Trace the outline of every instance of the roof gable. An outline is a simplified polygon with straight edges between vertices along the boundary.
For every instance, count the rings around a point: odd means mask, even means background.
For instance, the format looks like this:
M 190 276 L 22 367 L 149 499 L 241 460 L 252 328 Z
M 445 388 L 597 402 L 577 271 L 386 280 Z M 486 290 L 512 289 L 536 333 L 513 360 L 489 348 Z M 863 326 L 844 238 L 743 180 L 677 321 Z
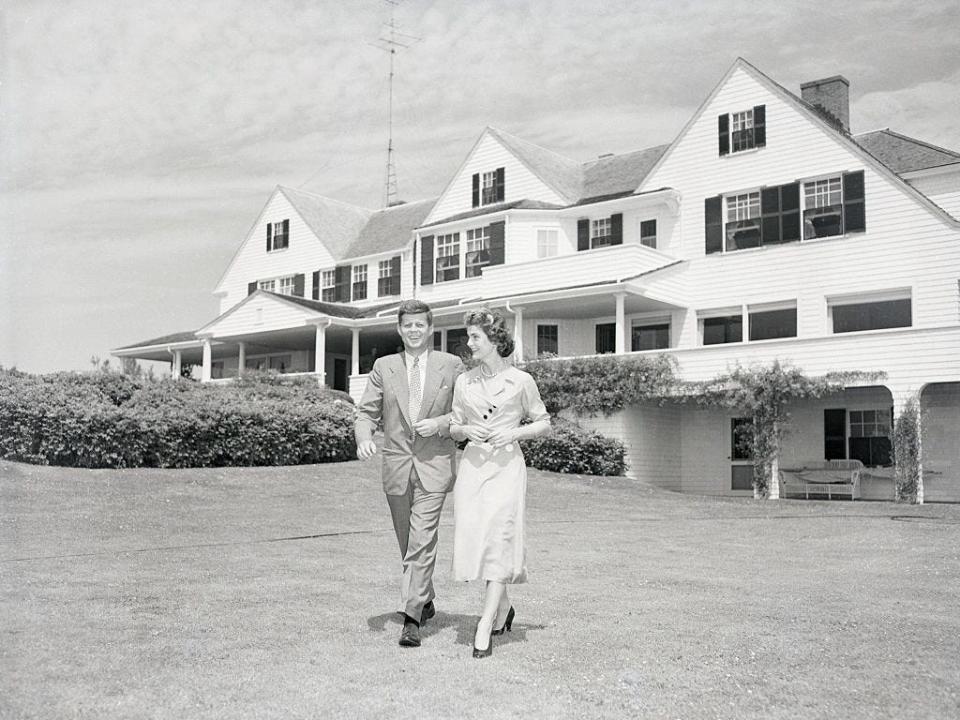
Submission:
M 349 247 L 356 239 L 374 212 L 367 209 L 315 194 L 280 186 L 279 191 L 287 198 L 291 205 L 333 256 L 337 259 L 344 258 Z
M 357 236 L 349 245 L 343 256 L 347 258 L 356 258 L 405 249 L 412 241 L 412 232 L 421 225 L 435 204 L 437 199 L 430 199 L 393 206 L 376 212 L 371 215 Z
M 580 163 L 557 153 L 503 131 L 491 127 L 487 130 L 535 175 L 568 202 L 572 202 L 580 197 L 582 185 L 582 172 Z

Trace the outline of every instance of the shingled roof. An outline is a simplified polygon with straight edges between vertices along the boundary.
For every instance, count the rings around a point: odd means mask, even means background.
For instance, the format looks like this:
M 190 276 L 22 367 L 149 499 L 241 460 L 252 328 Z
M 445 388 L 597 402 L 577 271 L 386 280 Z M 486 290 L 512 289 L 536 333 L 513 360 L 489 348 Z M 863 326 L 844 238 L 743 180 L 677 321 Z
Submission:
M 313 231 L 330 253 L 337 259 L 347 257 L 347 251 L 374 213 L 370 210 L 315 194 L 280 186 L 278 188 Z
M 414 229 L 420 226 L 436 202 L 436 198 L 393 206 L 373 213 L 356 238 L 348 247 L 343 257 L 355 258 L 402 249 L 408 245 Z
M 960 154 L 886 129 L 854 135 L 855 142 L 894 172 L 900 174 L 952 164 L 960 163 Z
M 198 340 L 194 331 L 185 331 L 162 336 L 119 348 L 120 350 L 166 345 L 170 345 L 185 342 L 192 342 Z
M 583 182 L 580 199 L 580 203 L 596 198 L 633 193 L 637 188 L 669 146 L 669 143 L 641 150 L 617 155 L 610 155 L 582 164 Z
M 557 153 L 500 130 L 490 127 L 489 132 L 507 148 L 536 175 L 566 200 L 571 203 L 579 198 L 582 186 L 582 169 L 580 163 Z

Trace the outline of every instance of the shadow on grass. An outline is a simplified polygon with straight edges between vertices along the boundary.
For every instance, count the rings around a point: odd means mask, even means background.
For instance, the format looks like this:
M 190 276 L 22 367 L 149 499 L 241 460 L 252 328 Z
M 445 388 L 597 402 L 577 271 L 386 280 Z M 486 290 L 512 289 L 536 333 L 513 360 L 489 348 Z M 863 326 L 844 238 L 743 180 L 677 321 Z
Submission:
M 456 632 L 455 644 L 472 648 L 479 616 L 474 615 L 439 612 L 421 627 L 421 637 L 426 639 L 449 628 L 455 628 Z M 515 622 L 509 632 L 495 638 L 494 642 L 501 645 L 527 641 L 527 632 L 547 629 L 545 625 Z M 384 632 L 394 628 L 398 637 L 402 626 L 402 613 L 394 612 L 368 617 L 367 624 L 370 629 L 377 632 Z

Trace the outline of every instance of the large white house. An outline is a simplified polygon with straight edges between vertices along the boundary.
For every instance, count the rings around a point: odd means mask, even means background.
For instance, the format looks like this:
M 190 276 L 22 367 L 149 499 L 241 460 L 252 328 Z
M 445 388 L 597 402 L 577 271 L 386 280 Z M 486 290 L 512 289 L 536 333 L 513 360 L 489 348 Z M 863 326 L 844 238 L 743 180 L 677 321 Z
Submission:
M 275 190 L 215 288 L 222 314 L 195 331 L 158 338 L 113 351 L 116 356 L 156 360 L 198 364 L 204 381 L 228 378 L 250 367 L 316 375 L 329 386 L 359 395 L 374 357 L 396 350 L 395 309 L 401 298 L 419 297 L 435 308 L 435 346 L 456 352 L 464 343 L 463 312 L 483 304 L 502 308 L 513 323 L 519 360 L 547 352 L 563 356 L 670 352 L 686 380 L 708 380 L 739 365 L 785 361 L 814 376 L 831 371 L 883 371 L 883 382 L 795 408 L 783 463 L 829 458 L 860 458 L 869 469 L 863 484 L 863 497 L 891 497 L 890 425 L 909 397 L 919 397 L 923 408 L 923 466 L 926 501 L 960 499 L 960 154 L 885 129 L 853 136 L 849 130 L 849 83 L 841 75 L 803 84 L 797 96 L 738 58 L 672 143 L 581 163 L 491 127 L 484 130 L 438 198 L 373 211 L 282 186 Z M 631 474 L 677 490 L 718 495 L 750 493 L 751 468 L 732 443 L 737 416 L 682 406 L 649 406 L 590 422 L 627 441 Z

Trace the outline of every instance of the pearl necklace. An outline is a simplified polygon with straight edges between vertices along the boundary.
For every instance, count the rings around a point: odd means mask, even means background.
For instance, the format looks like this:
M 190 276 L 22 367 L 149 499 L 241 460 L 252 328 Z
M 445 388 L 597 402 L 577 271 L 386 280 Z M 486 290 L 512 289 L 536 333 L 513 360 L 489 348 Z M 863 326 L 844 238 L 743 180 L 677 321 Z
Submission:
M 486 373 L 486 366 L 481 363 L 480 366 L 481 376 L 492 379 L 496 377 L 504 368 L 504 366 L 502 366 L 491 374 Z

